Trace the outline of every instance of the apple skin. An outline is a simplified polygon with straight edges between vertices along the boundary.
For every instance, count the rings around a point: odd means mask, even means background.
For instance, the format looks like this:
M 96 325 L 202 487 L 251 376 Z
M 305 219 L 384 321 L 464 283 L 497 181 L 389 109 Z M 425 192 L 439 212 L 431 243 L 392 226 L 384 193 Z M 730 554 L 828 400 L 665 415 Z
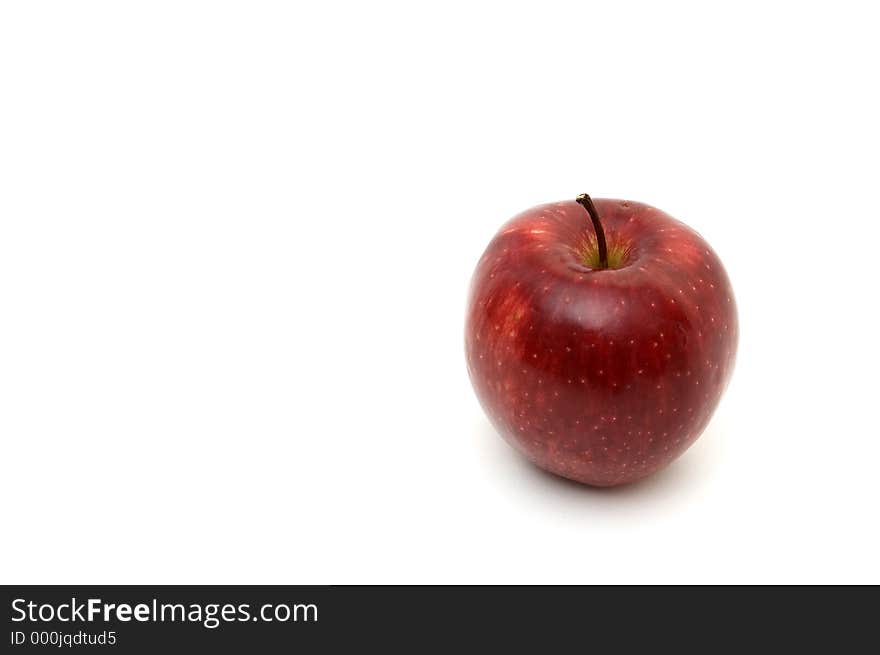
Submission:
M 654 207 L 630 201 L 594 198 L 611 254 L 616 252 L 619 268 L 600 269 L 587 263 L 596 252 L 596 235 L 586 210 L 574 200 L 538 206 L 513 218 L 496 234 L 479 261 L 471 283 L 465 337 L 468 372 L 477 395 L 493 426 L 510 444 L 543 470 L 593 486 L 611 486 L 633 482 L 663 468 L 684 452 L 705 429 L 729 381 L 734 365 L 738 336 L 736 304 L 728 276 L 713 249 L 692 229 Z

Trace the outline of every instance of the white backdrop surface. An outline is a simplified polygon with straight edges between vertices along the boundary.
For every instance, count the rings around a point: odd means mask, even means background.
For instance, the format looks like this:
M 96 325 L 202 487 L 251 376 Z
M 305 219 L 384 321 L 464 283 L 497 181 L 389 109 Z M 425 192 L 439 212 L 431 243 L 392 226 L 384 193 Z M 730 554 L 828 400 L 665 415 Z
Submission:
M 880 43 L 870 2 L 742 2 L 725 9 L 699 2 L 442 3 L 22 2 L 0 7 L 0 581 L 8 583 L 880 582 L 876 402 L 878 366 L 877 272 Z M 740 356 L 730 389 L 702 439 L 669 469 L 636 486 L 596 491 L 553 478 L 526 464 L 493 433 L 470 388 L 463 357 L 463 310 L 471 270 L 498 226 L 524 208 L 584 193 L 652 203 L 698 229 L 724 260 L 738 296 L 741 326 Z

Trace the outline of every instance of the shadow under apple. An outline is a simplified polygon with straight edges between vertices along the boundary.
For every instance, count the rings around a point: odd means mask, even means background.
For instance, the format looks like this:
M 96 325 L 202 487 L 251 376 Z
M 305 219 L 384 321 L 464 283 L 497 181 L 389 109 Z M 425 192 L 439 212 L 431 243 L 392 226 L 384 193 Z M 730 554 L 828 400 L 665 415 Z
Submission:
M 526 493 L 544 499 L 561 499 L 590 507 L 641 507 L 665 504 L 678 498 L 685 498 L 701 492 L 701 488 L 710 483 L 714 474 L 719 472 L 718 461 L 722 447 L 723 431 L 716 420 L 712 421 L 695 443 L 680 457 L 665 468 L 648 477 L 633 483 L 612 487 L 592 487 L 550 473 L 533 464 L 504 441 L 487 420 L 482 419 L 477 435 L 483 443 L 486 474 L 499 478 L 499 484 L 511 483 L 518 494 Z

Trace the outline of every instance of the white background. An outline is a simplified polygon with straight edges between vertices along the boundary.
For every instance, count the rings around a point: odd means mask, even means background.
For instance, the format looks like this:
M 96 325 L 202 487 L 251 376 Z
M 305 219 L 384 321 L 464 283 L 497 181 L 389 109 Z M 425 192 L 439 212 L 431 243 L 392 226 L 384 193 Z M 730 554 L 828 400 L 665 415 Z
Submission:
M 384 3 L 154 2 L 4 3 L 0 17 L 0 580 L 7 583 L 880 582 L 878 381 L 877 256 L 880 152 L 877 21 L 868 2 L 624 3 Z M 699 442 L 671 468 L 636 486 L 601 492 L 551 478 L 527 465 L 493 433 L 470 388 L 463 357 L 463 316 L 469 274 L 496 229 L 515 212 L 585 192 L 652 203 L 698 229 L 722 256 L 738 296 L 742 332 L 737 370 L 716 417 Z

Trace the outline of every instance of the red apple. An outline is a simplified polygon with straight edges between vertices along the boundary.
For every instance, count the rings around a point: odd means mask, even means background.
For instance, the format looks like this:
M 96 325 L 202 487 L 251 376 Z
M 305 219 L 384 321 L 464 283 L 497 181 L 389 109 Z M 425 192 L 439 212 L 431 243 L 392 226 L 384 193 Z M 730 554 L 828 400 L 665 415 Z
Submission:
M 642 203 L 580 196 L 575 200 L 537 206 L 513 218 L 498 232 L 479 261 L 472 282 L 466 321 L 466 352 L 469 374 L 478 398 L 495 428 L 509 443 L 542 469 L 587 484 L 607 487 L 632 482 L 663 468 L 686 450 L 705 429 L 727 385 L 733 369 L 738 336 L 737 313 L 730 281 L 717 255 L 694 230 L 657 209 Z

